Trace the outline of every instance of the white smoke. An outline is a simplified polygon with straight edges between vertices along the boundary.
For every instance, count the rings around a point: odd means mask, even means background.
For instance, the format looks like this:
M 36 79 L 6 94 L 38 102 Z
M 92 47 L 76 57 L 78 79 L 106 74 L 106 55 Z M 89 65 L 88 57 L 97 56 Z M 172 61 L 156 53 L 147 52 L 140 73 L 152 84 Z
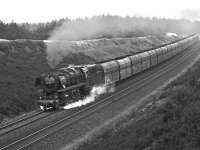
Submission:
M 171 37 L 172 36 L 178 37 L 178 35 L 176 33 L 168 32 L 167 31 L 166 35 Z
M 151 44 L 151 39 L 147 39 L 146 43 L 141 43 L 140 46 L 137 46 L 142 39 L 137 40 L 131 39 L 117 40 L 112 38 L 121 37 L 121 38 L 128 37 L 133 37 L 144 36 L 155 33 L 162 34 L 162 32 L 157 32 L 162 22 L 155 24 L 154 20 L 146 18 L 128 17 L 113 16 L 107 15 L 108 16 L 102 15 L 104 16 L 95 16 L 91 18 L 81 18 L 73 20 L 67 20 L 59 26 L 54 29 L 50 35 L 49 39 L 45 41 L 47 48 L 46 50 L 47 54 L 47 61 L 50 67 L 54 68 L 57 65 L 67 56 L 70 60 L 71 54 L 82 54 L 88 56 L 96 61 L 103 61 L 104 56 L 108 58 L 121 57 L 119 56 L 130 54 L 130 52 L 135 52 L 141 49 L 148 49 L 152 47 L 155 43 Z M 161 31 L 166 29 L 161 28 Z M 102 58 L 100 60 L 95 58 Z M 100 41 L 96 39 L 101 39 Z
M 94 86 L 91 91 L 89 95 L 89 97 L 88 95 L 85 99 L 81 100 L 78 101 L 68 105 L 64 106 L 64 109 L 69 109 L 77 107 L 80 107 L 92 102 L 94 102 L 96 99 L 97 98 L 102 94 L 107 93 L 111 93 L 115 91 L 115 89 L 114 85 L 109 85 L 109 86 L 105 84 L 104 85 L 98 86 Z
M 61 62 L 63 58 L 67 56 L 70 53 L 78 53 L 78 49 L 82 46 L 81 50 L 82 49 L 88 49 L 88 47 L 91 47 L 91 49 L 95 48 L 95 44 L 91 42 L 86 42 L 86 44 L 82 44 L 81 40 L 98 39 L 104 37 L 118 37 L 123 34 L 127 33 L 132 32 L 138 29 L 139 24 L 138 26 L 137 18 L 133 19 L 133 20 L 129 17 L 124 18 L 117 16 L 112 16 L 109 15 L 105 16 L 95 16 L 91 18 L 86 18 L 71 20 L 66 20 L 62 25 L 57 27 L 51 34 L 48 40 L 49 41 L 43 41 L 46 43 L 47 47 L 47 61 L 50 67 L 54 68 L 57 65 Z M 77 43 L 79 41 L 80 45 Z
M 68 44 L 71 42 L 67 41 L 51 41 L 50 39 L 50 42 L 45 41 L 45 42 L 47 45 L 47 62 L 51 68 L 53 68 L 58 64 L 59 64 L 64 57 L 68 55 L 71 50 L 72 48 L 71 49 L 72 44 Z

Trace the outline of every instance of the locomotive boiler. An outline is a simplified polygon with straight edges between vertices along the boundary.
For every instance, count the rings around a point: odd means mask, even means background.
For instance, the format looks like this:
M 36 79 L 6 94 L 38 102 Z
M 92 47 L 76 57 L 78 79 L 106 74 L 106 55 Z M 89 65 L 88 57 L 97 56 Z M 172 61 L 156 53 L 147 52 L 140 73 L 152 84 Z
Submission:
M 52 108 L 57 109 L 61 106 L 72 103 L 78 100 L 84 99 L 90 92 L 93 86 L 96 86 L 104 84 L 111 84 L 127 78 L 161 63 L 171 58 L 185 50 L 189 50 L 189 47 L 194 44 L 199 40 L 198 35 L 191 35 L 181 40 L 150 50 L 130 56 L 126 56 L 121 58 L 112 60 L 105 62 L 90 65 L 76 66 L 70 66 L 66 68 L 61 68 L 46 74 L 42 74 L 41 76 L 36 79 L 35 84 L 38 90 L 39 95 L 38 105 L 44 110 Z

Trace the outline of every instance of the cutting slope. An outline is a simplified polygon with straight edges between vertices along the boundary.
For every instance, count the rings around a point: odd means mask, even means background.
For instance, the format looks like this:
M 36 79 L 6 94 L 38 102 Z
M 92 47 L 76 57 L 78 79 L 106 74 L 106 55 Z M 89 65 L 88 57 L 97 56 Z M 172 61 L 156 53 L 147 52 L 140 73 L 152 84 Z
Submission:
M 50 66 L 54 67 L 63 61 L 65 63 L 63 64 L 69 63 L 69 57 L 74 56 L 74 54 L 76 54 L 87 57 L 87 60 L 83 59 L 79 59 L 79 61 L 77 61 L 73 62 L 76 64 L 81 62 L 82 63 L 91 63 L 108 60 L 111 59 L 122 56 L 130 54 L 133 54 L 142 50 L 146 50 L 157 46 L 168 42 L 176 39 L 176 37 L 170 37 L 166 36 L 162 37 L 148 36 L 147 37 L 127 38 L 98 39 L 94 40 L 72 41 L 46 41 L 47 45 L 48 62 Z

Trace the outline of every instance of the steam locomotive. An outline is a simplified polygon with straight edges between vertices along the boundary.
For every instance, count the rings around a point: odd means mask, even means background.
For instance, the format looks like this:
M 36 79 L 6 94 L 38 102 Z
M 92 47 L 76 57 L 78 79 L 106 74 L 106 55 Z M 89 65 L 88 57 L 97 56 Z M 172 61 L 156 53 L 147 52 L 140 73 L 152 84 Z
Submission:
M 36 78 L 35 85 L 37 88 L 40 96 L 39 97 L 38 103 L 41 109 L 45 110 L 50 109 L 57 109 L 61 106 L 72 103 L 85 97 L 89 94 L 92 87 L 104 84 L 108 85 L 119 81 L 127 78 L 163 62 L 183 51 L 198 41 L 198 35 L 192 35 L 177 42 L 166 45 L 147 51 L 133 55 L 118 59 L 116 59 L 105 62 L 90 65 L 74 66 L 70 66 L 65 68 L 61 68 L 54 71 L 46 74 L 42 74 L 40 77 Z

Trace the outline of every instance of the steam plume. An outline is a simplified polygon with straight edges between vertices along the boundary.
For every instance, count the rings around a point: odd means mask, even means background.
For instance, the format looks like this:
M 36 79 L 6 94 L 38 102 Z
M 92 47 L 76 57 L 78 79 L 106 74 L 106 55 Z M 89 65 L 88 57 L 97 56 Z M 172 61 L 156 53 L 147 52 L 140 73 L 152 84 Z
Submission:
M 155 43 L 151 42 L 155 39 L 150 39 L 154 33 L 158 35 L 163 35 L 166 31 L 165 27 L 160 27 L 167 22 L 161 20 L 146 18 L 128 17 L 112 16 L 108 15 L 106 16 L 97 16 L 90 18 L 79 19 L 73 20 L 68 20 L 64 22 L 61 26 L 56 28 L 51 34 L 50 38 L 46 41 L 44 41 L 47 45 L 47 59 L 48 63 L 52 68 L 59 64 L 62 60 L 65 57 L 75 53 L 80 53 L 84 55 L 84 56 L 88 56 L 94 60 L 94 62 L 99 61 L 103 61 L 106 59 L 102 60 L 96 59 L 96 56 L 103 58 L 107 57 L 106 61 L 107 60 L 112 58 L 130 54 L 137 52 L 142 49 L 152 48 Z M 145 37 L 149 36 L 145 42 L 141 43 L 145 39 L 135 38 L 131 37 L 140 37 Z M 163 44 L 160 41 L 159 44 Z M 140 43 L 139 47 L 138 43 Z
M 89 49 L 93 50 L 97 48 L 102 49 L 107 49 L 105 46 L 105 48 L 95 43 L 88 41 L 90 39 L 98 39 L 103 37 L 107 37 L 109 38 L 114 37 L 118 37 L 124 35 L 128 33 L 132 33 L 137 30 L 138 30 L 138 23 L 137 18 L 133 19 L 133 21 L 130 17 L 124 18 L 117 16 L 111 16 L 107 15 L 109 16 L 97 16 L 90 18 L 72 20 L 68 20 L 61 25 L 61 26 L 56 28 L 52 33 L 50 37 L 46 42 L 47 46 L 47 59 L 48 63 L 52 68 L 56 66 L 62 59 L 70 53 L 76 53 L 81 52 L 77 50 L 79 49 L 83 49 L 83 54 L 84 52 L 85 54 L 84 49 Z M 124 42 L 121 42 L 116 45 L 114 45 L 119 47 L 119 44 Z M 112 47 L 113 50 L 117 47 Z M 83 48 L 78 48 L 80 46 Z M 80 40 L 84 40 L 85 41 L 80 41 Z M 106 41 L 104 42 L 108 42 L 110 41 Z
M 114 86 L 112 85 L 113 86 L 108 86 L 104 84 L 105 85 L 98 86 L 94 86 L 91 91 L 89 95 L 90 96 L 87 96 L 84 100 L 80 100 L 71 104 L 64 106 L 64 109 L 69 109 L 77 107 L 80 107 L 92 102 L 96 100 L 95 99 L 101 95 L 101 94 L 114 92 L 115 90 Z

